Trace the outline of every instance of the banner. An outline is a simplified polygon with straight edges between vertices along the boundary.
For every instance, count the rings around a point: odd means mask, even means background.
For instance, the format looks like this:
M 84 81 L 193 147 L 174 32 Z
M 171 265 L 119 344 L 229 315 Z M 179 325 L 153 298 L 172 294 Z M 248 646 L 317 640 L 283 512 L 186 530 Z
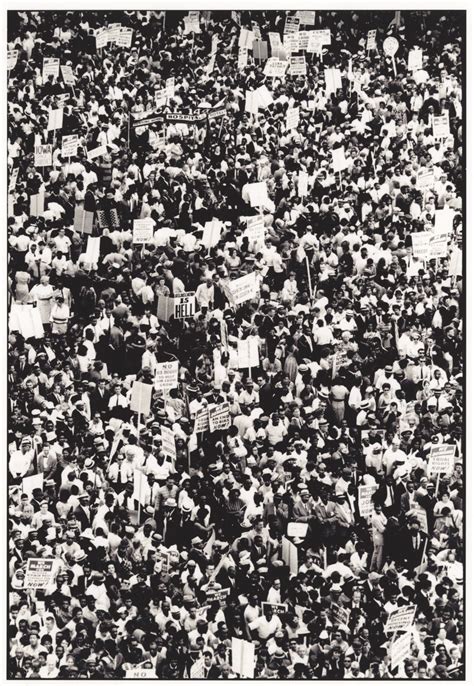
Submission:
M 133 220 L 133 238 L 132 240 L 134 244 L 138 244 L 145 245 L 149 243 L 153 240 L 154 228 L 154 221 L 150 218 L 145 218 L 143 219 L 137 219 Z
M 153 388 L 152 384 L 148 384 L 135 380 L 132 385 L 131 391 L 130 410 L 136 412 L 140 415 L 148 416 L 150 412 Z
M 254 272 L 248 274 L 228 282 L 226 286 L 226 293 L 230 296 L 229 299 L 234 306 L 237 306 L 249 300 L 256 298 L 258 293 L 258 285 L 256 275 Z
M 87 157 L 88 161 L 91 161 L 96 158 L 107 154 L 107 149 L 106 145 L 101 145 L 91 150 L 87 150 Z
M 210 432 L 225 430 L 229 428 L 231 424 L 230 410 L 228 401 L 220 404 L 213 404 L 208 406 L 209 416 L 209 428 Z
M 64 157 L 72 157 L 77 155 L 77 152 L 79 143 L 78 136 L 74 134 L 75 135 L 71 135 L 63 136 L 62 139 L 61 155 Z
M 403 631 L 408 631 L 412 624 L 416 613 L 416 605 L 410 605 L 408 606 L 404 606 L 394 611 L 389 616 L 385 628 L 385 633 Z
M 60 60 L 59 58 L 43 58 L 43 62 L 42 75 L 43 81 L 47 80 L 50 75 L 56 78 L 59 76 Z
M 54 565 L 55 561 L 53 559 L 35 558 L 29 558 L 26 562 L 26 569 L 24 581 L 24 589 L 39 590 L 43 590 L 54 581 L 55 573 Z
M 155 389 L 163 391 L 163 395 L 167 395 L 172 388 L 178 388 L 178 369 L 179 365 L 178 361 L 173 361 L 171 362 L 165 362 L 157 364 L 155 379 Z
M 145 668 L 135 667 L 132 669 L 125 669 L 126 679 L 153 679 L 157 680 L 158 678 L 155 670 L 151 668 Z
M 431 447 L 428 464 L 428 473 L 433 474 L 437 474 L 444 473 L 448 475 L 452 473 L 454 466 L 454 459 L 456 451 L 456 445 L 442 444 L 440 445 L 432 445 Z
M 34 149 L 34 164 L 36 167 L 47 166 L 52 166 L 52 144 L 46 144 L 44 145 L 36 145 Z
M 255 659 L 255 646 L 253 642 L 248 641 L 232 637 L 232 670 L 244 678 L 254 679 Z

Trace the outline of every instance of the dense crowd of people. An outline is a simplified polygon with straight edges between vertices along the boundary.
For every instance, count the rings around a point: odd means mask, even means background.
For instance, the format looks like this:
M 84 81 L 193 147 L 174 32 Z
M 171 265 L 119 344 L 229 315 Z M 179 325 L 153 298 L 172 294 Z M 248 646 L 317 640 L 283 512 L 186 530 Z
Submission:
M 464 675 L 463 294 L 462 290 L 463 94 L 464 14 L 460 12 L 316 11 L 232 11 L 111 11 L 10 12 L 8 31 L 8 303 L 8 541 L 9 579 L 8 670 L 10 678 L 219 678 L 299 679 L 460 678 Z M 436 135 L 441 118 L 448 120 L 448 134 Z M 412 50 L 423 56 L 413 67 Z

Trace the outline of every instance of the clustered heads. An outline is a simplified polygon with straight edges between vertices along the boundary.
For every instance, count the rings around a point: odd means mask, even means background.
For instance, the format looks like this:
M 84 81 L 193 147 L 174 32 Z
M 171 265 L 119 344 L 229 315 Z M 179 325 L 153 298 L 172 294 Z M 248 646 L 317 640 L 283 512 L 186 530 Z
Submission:
M 226 11 L 15 11 L 9 13 L 8 130 L 8 593 L 8 673 L 10 678 L 305 679 L 464 678 L 463 282 L 462 277 L 464 163 L 462 126 L 464 13 L 453 11 L 314 11 Z M 268 59 L 289 63 L 280 75 L 268 75 Z M 399 44 L 393 58 L 383 47 L 388 36 Z M 292 74 L 292 57 L 304 57 L 302 73 Z M 411 51 L 422 51 L 422 61 L 413 67 Z

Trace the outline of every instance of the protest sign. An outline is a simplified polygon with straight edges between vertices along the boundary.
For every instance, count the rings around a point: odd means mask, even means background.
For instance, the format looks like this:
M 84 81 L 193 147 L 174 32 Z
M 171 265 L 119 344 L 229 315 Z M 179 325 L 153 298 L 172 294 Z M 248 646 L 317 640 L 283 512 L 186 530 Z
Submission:
M 290 130 L 298 127 L 299 121 L 299 107 L 291 107 L 287 109 L 286 118 L 286 130 Z
M 79 144 L 78 137 L 76 134 L 64 136 L 62 138 L 61 156 L 65 157 L 72 157 L 77 155 L 78 145 Z
M 406 605 L 408 606 L 403 606 L 392 612 L 389 616 L 385 626 L 385 633 L 403 631 L 408 631 L 412 624 L 416 613 L 416 605 Z
M 296 35 L 298 36 L 299 44 L 299 50 L 302 51 L 307 51 L 308 45 L 309 44 L 310 32 L 308 31 L 301 31 Z
M 423 51 L 418 48 L 410 50 L 408 57 L 408 71 L 416 71 L 422 69 L 423 63 Z
M 296 16 L 287 16 L 286 18 L 284 30 L 284 35 L 293 33 L 299 31 L 300 19 Z
M 267 609 L 271 609 L 275 615 L 284 615 L 287 611 L 287 604 L 278 603 L 262 602 L 261 604 L 262 614 L 264 614 Z
M 340 69 L 336 68 L 326 68 L 324 71 L 325 78 L 326 94 L 336 93 L 337 90 L 342 88 L 342 78 Z
M 295 57 L 290 57 L 289 62 L 290 63 L 289 70 L 289 75 L 296 76 L 301 75 L 305 76 L 307 69 L 306 60 L 304 56 L 293 56 Z
M 442 444 L 440 445 L 432 445 L 430 451 L 428 466 L 428 472 L 431 474 L 441 474 L 439 473 L 451 474 L 454 466 L 454 459 L 456 451 L 456 445 Z
M 345 155 L 345 151 L 343 147 L 332 149 L 332 162 L 333 168 L 335 172 L 341 172 L 347 168 L 347 161 Z
M 253 49 L 253 55 L 255 60 L 263 61 L 268 59 L 268 45 L 266 41 L 260 40 L 255 40 L 252 47 Z
M 201 241 L 202 245 L 209 249 L 217 245 L 220 239 L 223 227 L 223 225 L 221 221 L 215 218 L 210 221 L 206 222 L 204 227 L 203 234 Z
M 419 172 L 417 178 L 417 186 L 421 191 L 428 188 L 432 188 L 435 182 L 434 172 L 430 169 L 426 169 Z
M 96 237 L 88 236 L 87 241 L 87 246 L 84 259 L 90 268 L 96 267 L 99 261 L 100 255 L 100 245 L 101 237 Z
M 206 602 L 210 604 L 210 603 L 223 600 L 230 594 L 230 588 L 214 590 L 208 590 L 206 593 Z
M 29 304 L 21 303 L 12 303 L 9 315 L 9 331 L 19 331 L 25 340 L 32 338 L 44 338 L 44 330 L 42 321 L 40 311 L 36 303 Z
M 106 145 L 101 145 L 91 150 L 87 150 L 87 157 L 88 161 L 90 161 L 96 158 L 107 154 L 107 149 Z
M 160 429 L 161 434 L 162 446 L 162 450 L 164 454 L 170 457 L 174 460 L 176 459 L 176 454 L 175 435 L 173 431 L 169 428 L 162 425 Z
M 160 321 L 164 321 L 168 322 L 171 316 L 174 315 L 174 299 L 164 295 L 159 295 L 157 301 L 157 317 Z
M 246 50 L 250 50 L 252 49 L 255 38 L 253 31 L 246 29 L 242 27 L 240 32 L 239 39 L 239 48 L 242 48 Z
M 238 61 L 237 65 L 239 70 L 243 69 L 247 66 L 248 62 L 248 52 L 246 48 L 244 47 L 239 47 L 238 50 Z M 253 111 L 251 110 L 247 110 L 247 108 L 246 107 L 246 111 Z
M 231 423 L 230 411 L 228 401 L 220 404 L 213 404 L 208 406 L 209 414 L 209 428 L 210 432 L 219 431 L 227 429 L 230 427 Z
M 47 166 L 52 166 L 52 145 L 48 144 L 43 145 L 36 145 L 34 149 L 34 163 L 36 167 Z
M 231 17 L 234 22 L 239 26 L 241 25 L 241 21 L 240 12 L 238 11 L 232 10 L 231 13 Z
M 442 208 L 444 209 L 435 210 L 435 215 L 434 232 L 437 234 L 442 234 L 446 233 L 451 234 L 453 231 L 453 224 L 455 213 L 454 209 L 447 207 Z
M 285 563 L 289 568 L 291 575 L 296 575 L 298 572 L 298 550 L 295 544 L 290 541 L 284 536 L 282 538 L 282 558 Z
M 201 433 L 207 431 L 209 431 L 210 427 L 209 418 L 209 411 L 207 406 L 202 408 L 197 411 L 195 416 L 194 431 L 196 433 Z
M 150 218 L 145 218 L 143 219 L 137 219 L 133 220 L 133 243 L 138 244 L 145 245 L 149 243 L 153 240 L 154 226 L 154 221 Z
M 129 27 L 125 27 L 121 26 L 115 37 L 115 41 L 116 45 L 121 47 L 128 48 L 132 47 L 133 35 L 133 28 Z
M 125 669 L 126 679 L 158 679 L 157 675 L 155 670 L 151 668 L 144 668 L 136 667 L 132 669 Z
M 269 105 L 273 103 L 273 98 L 271 93 L 264 84 L 257 89 L 253 92 L 254 100 L 257 104 L 258 108 L 265 108 L 269 106 Z
M 441 115 L 437 116 L 433 115 L 432 124 L 433 136 L 436 138 L 445 138 L 450 135 L 450 131 L 449 114 L 446 112 Z
M 429 259 L 430 247 L 431 234 L 428 232 L 420 232 L 411 234 L 413 256 L 421 260 L 425 260 Z
M 463 275 L 463 255 L 462 251 L 458 247 L 454 245 L 451 252 L 449 266 L 449 276 L 460 277 Z
M 308 195 L 308 173 L 304 171 L 300 171 L 298 175 L 298 181 L 297 190 L 298 194 L 302 199 Z
M 24 582 L 24 588 L 34 590 L 46 589 L 54 580 L 55 574 L 55 562 L 53 559 L 37 558 L 29 558 L 26 562 L 26 568 Z
M 260 207 L 264 206 L 268 198 L 268 193 L 267 186 L 266 182 L 262 181 L 262 182 L 247 184 L 246 188 L 249 196 L 250 204 L 253 207 Z
M 175 77 L 171 77 L 166 79 L 165 85 L 166 95 L 167 98 L 173 98 L 175 94 Z
M 73 71 L 71 66 L 69 65 L 61 65 L 61 72 L 64 84 L 68 86 L 74 86 L 75 82 L 75 79 Z
M 366 44 L 366 49 L 367 51 L 371 50 L 375 50 L 377 49 L 376 38 L 377 31 L 376 29 L 368 30 Z
M 48 131 L 53 130 L 61 129 L 63 125 L 63 111 L 62 107 L 57 109 L 49 110 L 48 117 L 48 124 L 47 129 Z
M 322 55 L 323 44 L 322 43 L 322 37 L 317 31 L 313 30 L 308 32 L 308 35 L 306 47 L 306 51 L 309 53 Z
M 155 379 L 155 389 L 163 391 L 164 395 L 168 394 L 170 389 L 178 387 L 178 369 L 179 365 L 178 361 L 173 361 L 171 362 L 165 362 L 157 364 Z
M 291 537 L 300 538 L 305 539 L 308 529 L 308 524 L 304 522 L 289 522 L 287 526 L 287 535 Z
M 449 233 L 443 234 L 436 234 L 430 237 L 429 255 L 429 259 L 433 259 L 442 258 L 446 257 L 448 253 L 448 249 Z
M 121 30 L 122 27 L 120 23 L 112 23 L 107 26 L 108 37 L 108 42 L 115 44 L 117 43 L 117 39 L 119 38 Z
M 8 191 L 13 191 L 15 188 L 17 182 L 19 171 L 19 167 L 15 167 L 12 171 L 10 176 L 8 188 Z
M 58 78 L 59 74 L 60 62 L 60 58 L 48 58 L 44 57 L 43 60 L 42 77 L 44 82 L 51 76 Z
M 11 71 L 16 65 L 18 58 L 18 50 L 8 50 L 7 53 L 7 71 Z
M 287 55 L 299 51 L 299 37 L 298 33 L 293 33 L 284 35 L 283 40 L 283 46 L 285 50 Z
M 189 33 L 201 33 L 201 27 L 200 29 L 199 19 L 194 16 L 189 17 L 184 17 L 184 30 L 183 32 L 185 35 Z
M 148 384 L 135 380 L 132 385 L 131 391 L 130 408 L 131 412 L 137 412 L 140 416 L 141 414 L 146 416 L 150 413 L 153 388 L 152 384 Z
M 301 25 L 311 26 L 315 24 L 315 11 L 307 10 L 300 10 L 296 12 L 296 16 L 299 20 Z
M 257 336 L 249 336 L 245 339 L 237 341 L 238 368 L 247 368 L 259 366 L 259 345 Z
M 30 215 L 34 217 L 39 217 L 43 215 L 44 211 L 44 192 L 43 192 L 30 196 Z
M 108 27 L 103 27 L 96 29 L 95 34 L 96 46 L 96 50 L 101 49 L 108 45 L 109 39 Z
M 394 36 L 389 36 L 384 40 L 383 45 L 383 50 L 388 56 L 393 57 L 397 53 L 399 46 L 399 41 Z
M 363 485 L 358 487 L 358 502 L 359 512 L 361 517 L 369 517 L 372 512 L 374 508 L 372 497 L 378 489 L 378 485 Z
M 84 210 L 82 206 L 76 205 L 75 209 L 74 218 L 74 230 L 82 233 L 91 234 L 93 229 L 94 212 Z
M 24 477 L 22 480 L 22 492 L 30 496 L 32 495 L 34 489 L 43 489 L 44 478 L 43 473 L 39 473 Z
M 286 70 L 288 66 L 288 62 L 286 60 L 282 60 L 272 56 L 267 61 L 264 68 L 264 75 L 273 78 L 279 78 L 283 79 L 285 75 Z
M 256 216 L 250 217 L 247 218 L 247 227 L 244 232 L 244 236 L 248 237 L 250 246 L 254 249 L 263 246 L 265 238 L 265 227 L 263 218 L 260 214 Z
M 244 678 L 254 679 L 255 659 L 255 646 L 253 642 L 248 641 L 232 637 L 232 670 Z
M 173 312 L 175 319 L 183 319 L 194 316 L 195 311 L 195 292 L 187 292 L 174 297 L 173 300 Z
M 411 638 L 411 631 L 408 631 L 393 642 L 390 647 L 390 653 L 391 669 L 393 670 L 403 663 L 405 659 L 410 656 Z

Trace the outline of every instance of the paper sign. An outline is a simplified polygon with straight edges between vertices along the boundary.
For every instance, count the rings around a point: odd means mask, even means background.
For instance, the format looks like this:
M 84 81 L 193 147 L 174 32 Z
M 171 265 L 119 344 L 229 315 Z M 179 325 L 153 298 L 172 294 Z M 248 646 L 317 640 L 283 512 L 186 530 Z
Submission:
M 446 112 L 441 115 L 437 116 L 433 116 L 433 125 L 432 123 L 433 136 L 436 138 L 447 138 L 450 134 L 449 114 Z
M 238 368 L 246 368 L 258 366 L 260 362 L 259 357 L 259 345 L 257 336 L 249 336 L 245 339 L 237 340 Z
M 44 338 L 44 330 L 40 312 L 36 304 L 28 304 L 12 303 L 9 315 L 9 331 L 19 331 L 25 340 L 32 338 Z
M 202 433 L 209 430 L 210 426 L 209 421 L 209 414 L 208 409 L 209 408 L 205 407 L 198 410 L 195 416 L 194 431 L 196 433 Z
M 52 166 L 52 144 L 47 144 L 45 145 L 36 145 L 34 149 L 34 163 L 36 167 L 47 166 Z
M 205 679 L 205 659 L 202 655 L 196 662 L 191 665 L 190 672 L 190 679 Z
M 176 458 L 176 452 L 175 435 L 173 431 L 169 428 L 161 425 L 160 433 L 161 431 L 162 446 L 162 450 L 165 455 L 171 457 L 174 461 Z
M 279 78 L 283 79 L 285 75 L 286 70 L 288 66 L 288 62 L 284 61 L 272 56 L 267 61 L 264 68 L 264 75 L 273 78 Z
M 39 488 L 41 491 L 43 488 L 44 475 L 41 473 L 24 477 L 22 480 L 22 491 L 26 494 L 31 497 L 34 489 Z
M 300 10 L 296 12 L 296 16 L 300 21 L 301 25 L 311 26 L 315 24 L 315 11 Z
M 154 227 L 154 223 L 152 219 L 148 218 L 138 219 L 133 220 L 133 244 L 139 244 L 144 245 L 150 243 L 153 239 Z
M 241 27 L 239 38 L 239 47 L 247 50 L 252 49 L 255 38 L 253 31 Z
M 61 129 L 63 124 L 63 108 L 51 110 L 49 111 L 47 131 Z
M 265 238 L 265 227 L 263 218 L 260 214 L 256 216 L 247 218 L 247 227 L 244 232 L 244 236 L 248 237 L 251 248 L 255 249 L 256 247 L 263 246 Z
M 299 33 L 292 33 L 284 35 L 283 40 L 283 46 L 287 54 L 290 55 L 291 53 L 298 52 L 300 48 L 299 45 Z
M 91 266 L 97 266 L 100 256 L 100 245 L 101 237 L 96 237 L 88 236 L 87 243 L 87 247 L 85 255 L 85 262 Z
M 116 45 L 122 47 L 127 48 L 131 48 L 132 43 L 133 39 L 133 29 L 130 27 L 120 27 L 118 32 L 116 33 L 115 40 Z
M 194 17 L 184 17 L 184 30 L 183 32 L 185 35 L 189 33 L 201 33 L 200 25 L 199 24 L 199 20 Z
M 179 295 L 173 298 L 174 304 L 174 317 L 177 319 L 183 319 L 194 316 L 195 310 L 195 292 L 190 292 Z
M 63 80 L 65 85 L 70 86 L 74 86 L 75 82 L 75 79 L 73 71 L 71 66 L 69 65 L 61 65 L 61 72 Z
M 326 68 L 324 72 L 325 76 L 326 96 L 332 93 L 336 93 L 337 90 L 342 88 L 342 78 L 340 69 L 336 68 Z
M 142 668 L 136 667 L 132 669 L 125 669 L 126 679 L 153 679 L 157 680 L 158 678 L 155 670 L 151 668 Z
M 266 41 L 258 40 L 253 41 L 253 55 L 255 60 L 263 61 L 268 59 L 268 45 Z
M 278 603 L 262 602 L 261 607 L 263 615 L 267 609 L 271 609 L 275 615 L 284 615 L 287 611 L 287 605 Z
M 366 45 L 366 49 L 367 51 L 372 50 L 376 50 L 377 48 L 376 39 L 377 29 L 373 29 L 368 31 Z
M 252 272 L 229 282 L 227 288 L 232 300 L 232 304 L 236 306 L 242 303 L 255 298 L 258 291 L 258 287 L 255 273 Z
M 331 612 L 334 624 L 339 625 L 343 625 L 347 626 L 350 619 L 350 610 L 343 607 L 334 603 L 331 606 Z
M 18 58 L 18 54 L 19 54 L 18 50 L 11 50 L 7 51 L 7 71 L 9 71 L 13 69 L 16 65 Z
M 411 640 L 411 632 L 407 632 L 401 636 L 393 642 L 390 648 L 390 653 L 391 669 L 393 670 L 403 663 L 405 659 L 410 656 Z
M 453 223 L 455 215 L 455 211 L 449 207 L 444 207 L 443 209 L 435 211 L 435 219 L 434 230 L 436 234 L 440 234 L 445 233 L 451 234 L 453 231 Z
M 456 451 L 456 445 L 440 444 L 442 445 L 434 445 L 431 447 L 428 465 L 428 473 L 433 474 L 444 473 L 448 475 L 452 473 L 454 465 L 454 458 Z
M 108 45 L 109 39 L 109 35 L 107 27 L 102 27 L 95 30 L 96 48 L 98 50 L 103 48 Z
M 296 575 L 298 572 L 298 550 L 296 546 L 290 541 L 286 537 L 282 537 L 282 558 L 285 563 L 289 568 L 291 575 Z
M 404 606 L 394 611 L 389 616 L 385 628 L 385 633 L 401 631 L 408 631 L 412 624 L 416 613 L 416 605 L 410 605 L 408 606 Z
M 421 260 L 425 260 L 429 259 L 430 247 L 431 234 L 428 232 L 420 232 L 411 234 L 413 256 Z
M 229 405 L 228 401 L 220 404 L 213 404 L 208 406 L 209 416 L 209 428 L 210 432 L 225 430 L 229 428 L 231 424 Z
M 213 220 L 206 222 L 204 227 L 203 234 L 201 242 L 207 249 L 209 249 L 217 245 L 220 239 L 223 227 L 223 225 L 221 221 L 217 219 L 213 219 Z
M 12 170 L 11 175 L 9 181 L 8 190 L 12 192 L 15 188 L 17 182 L 19 171 L 19 167 L 16 167 Z
M 131 394 L 130 407 L 131 411 L 136 412 L 140 415 L 144 415 L 146 416 L 150 413 L 153 388 L 152 384 L 148 384 L 135 380 L 132 385 Z
M 230 594 L 230 588 L 214 590 L 208 590 L 206 593 L 206 602 L 210 604 L 210 603 L 224 600 Z
M 77 155 L 78 146 L 79 142 L 78 140 L 78 136 L 74 134 L 75 135 L 71 135 L 63 136 L 62 139 L 61 155 L 64 157 L 72 157 Z
M 297 190 L 298 194 L 302 199 L 308 195 L 308 172 L 300 171 L 298 175 L 298 185 Z
M 232 670 L 243 677 L 251 679 L 254 679 L 255 659 L 255 645 L 251 642 L 232 637 Z
M 90 161 L 96 158 L 107 154 L 107 149 L 106 145 L 101 145 L 91 150 L 87 150 L 87 159 Z
M 155 380 L 155 389 L 163 391 L 163 395 L 167 395 L 172 388 L 176 388 L 178 385 L 178 369 L 179 365 L 178 361 L 174 361 L 170 362 L 166 362 L 157 364 Z
M 82 233 L 91 234 L 93 229 L 94 212 L 89 211 L 85 211 L 82 206 L 77 205 L 75 208 L 74 219 L 74 230 Z
M 378 489 L 378 485 L 363 485 L 358 487 L 358 502 L 359 512 L 361 517 L 369 517 L 374 509 L 374 505 L 372 501 L 372 496 Z
M 433 259 L 442 258 L 446 257 L 448 253 L 448 249 L 449 233 L 443 234 L 436 234 L 430 238 L 429 255 L 429 259 Z
M 296 16 L 287 16 L 286 19 L 284 31 L 284 35 L 293 33 L 299 31 L 300 19 Z
M 457 246 L 453 246 L 450 258 L 449 269 L 449 276 L 462 277 L 463 273 L 463 256 L 462 251 Z
M 295 56 L 290 58 L 289 63 L 290 61 L 289 74 L 295 76 L 301 75 L 305 76 L 307 69 L 306 60 L 304 56 Z
M 394 37 L 390 36 L 385 39 L 383 43 L 383 50 L 388 56 L 393 57 L 397 53 L 399 46 L 399 41 Z
M 30 196 L 30 216 L 39 217 L 43 215 L 44 211 L 44 192 Z
M 298 127 L 299 121 L 299 107 L 295 107 L 293 108 L 288 108 L 286 115 L 286 130 L 290 130 Z
M 304 522 L 289 522 L 287 526 L 287 535 L 292 537 L 305 539 L 308 529 L 308 524 Z
M 60 58 L 43 58 L 43 64 L 42 75 L 43 81 L 47 80 L 49 76 L 54 76 L 52 77 L 58 78 L 59 74 L 60 62 Z
M 264 84 L 257 89 L 253 92 L 254 100 L 257 104 L 258 108 L 266 108 L 273 103 L 273 98 L 271 93 Z
M 243 47 L 238 49 L 238 61 L 237 65 L 239 70 L 243 69 L 247 66 L 248 62 L 248 53 L 247 48 Z M 245 110 L 248 111 L 252 111 L 250 110 Z
M 417 187 L 421 190 L 428 188 L 433 188 L 435 181 L 434 172 L 431 170 L 423 170 L 418 173 L 417 180 Z
M 347 168 L 347 161 L 345 155 L 345 151 L 343 147 L 337 148 L 332 150 L 332 160 L 333 168 L 335 172 L 341 172 Z
M 175 94 L 175 77 L 171 77 L 166 79 L 165 86 L 166 95 L 167 99 L 173 98 Z
M 24 588 L 35 590 L 44 589 L 52 583 L 55 575 L 54 564 L 54 560 L 41 558 L 29 558 L 27 560 L 24 584 Z
M 417 48 L 410 51 L 408 57 L 408 71 L 416 71 L 422 69 L 423 63 L 423 51 Z
M 250 205 L 253 207 L 263 207 L 268 199 L 268 195 L 267 186 L 266 182 L 262 181 L 262 182 L 253 183 L 247 185 L 247 189 L 250 201 Z

